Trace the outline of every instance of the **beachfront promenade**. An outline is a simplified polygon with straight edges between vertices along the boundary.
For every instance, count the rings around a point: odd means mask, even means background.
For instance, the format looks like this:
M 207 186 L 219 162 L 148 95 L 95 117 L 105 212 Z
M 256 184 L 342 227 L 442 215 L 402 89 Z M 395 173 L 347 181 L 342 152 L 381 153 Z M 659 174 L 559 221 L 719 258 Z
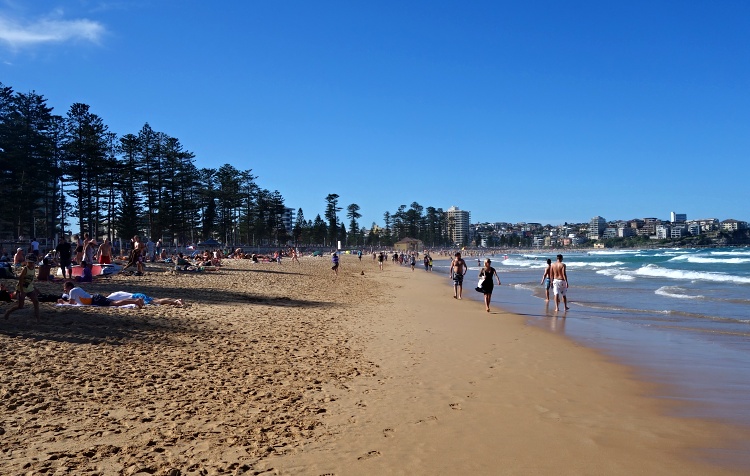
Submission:
M 744 474 L 741 467 L 710 465 L 702 448 L 722 448 L 745 437 L 740 430 L 710 422 L 668 416 L 668 402 L 655 398 L 657 387 L 637 381 L 632 371 L 560 336 L 526 324 L 524 317 L 501 312 L 504 290 L 497 286 L 490 315 L 477 300 L 454 300 L 446 276 L 387 264 L 381 273 L 372 259 L 344 255 L 338 278 L 331 273 L 329 257 L 305 257 L 300 265 L 226 260 L 227 265 L 214 272 L 175 275 L 153 268 L 141 277 L 115 276 L 86 287 L 92 292 L 137 291 L 157 297 L 185 297 L 186 307 L 159 306 L 142 309 L 77 308 L 42 305 L 42 322 L 35 322 L 29 309 L 0 322 L 1 474 L 73 473 L 130 474 L 512 474 Z M 41 292 L 58 292 L 59 284 L 39 283 Z

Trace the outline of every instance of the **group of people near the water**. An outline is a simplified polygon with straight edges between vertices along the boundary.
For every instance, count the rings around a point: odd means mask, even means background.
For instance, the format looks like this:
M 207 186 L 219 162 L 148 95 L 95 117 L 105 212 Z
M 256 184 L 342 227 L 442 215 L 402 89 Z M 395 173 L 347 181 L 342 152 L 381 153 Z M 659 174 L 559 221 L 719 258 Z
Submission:
M 547 266 L 544 272 L 541 283 L 545 288 L 546 302 L 550 301 L 550 288 L 552 288 L 555 301 L 555 312 L 559 311 L 560 300 L 562 299 L 565 311 L 569 310 L 567 303 L 567 296 L 568 282 L 566 266 L 563 262 L 563 256 L 558 253 L 556 262 L 552 263 L 551 259 L 547 259 Z
M 546 299 L 548 303 L 550 299 L 550 287 L 554 293 L 555 307 L 555 312 L 559 312 L 560 303 L 562 299 L 565 311 L 569 310 L 567 299 L 568 280 L 566 266 L 563 262 L 563 256 L 558 253 L 556 262 L 552 263 L 551 259 L 547 259 L 547 265 L 545 269 L 541 284 L 545 286 Z M 496 269 L 491 266 L 491 259 L 485 258 L 483 267 L 479 270 L 478 283 L 475 290 L 483 294 L 486 312 L 490 312 L 490 303 L 495 281 L 501 286 L 500 279 Z M 469 268 L 460 252 L 456 252 L 451 262 L 449 273 L 454 286 L 454 299 L 462 299 L 463 282 Z

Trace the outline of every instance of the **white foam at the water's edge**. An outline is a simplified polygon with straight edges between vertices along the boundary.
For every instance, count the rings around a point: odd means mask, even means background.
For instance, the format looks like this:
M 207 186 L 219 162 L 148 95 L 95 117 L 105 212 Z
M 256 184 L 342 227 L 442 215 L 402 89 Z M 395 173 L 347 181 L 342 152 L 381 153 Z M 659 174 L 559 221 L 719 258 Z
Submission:
M 667 297 L 682 299 L 704 299 L 705 297 L 701 295 L 692 295 L 688 294 L 686 289 L 674 286 L 664 286 L 654 291 L 655 294 Z

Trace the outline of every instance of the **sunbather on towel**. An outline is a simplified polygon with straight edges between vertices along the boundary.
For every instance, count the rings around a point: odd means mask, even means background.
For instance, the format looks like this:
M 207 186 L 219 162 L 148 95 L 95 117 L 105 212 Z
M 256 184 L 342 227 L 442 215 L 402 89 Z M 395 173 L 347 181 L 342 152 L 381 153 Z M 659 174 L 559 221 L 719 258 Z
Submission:
M 72 281 L 66 281 L 63 286 L 64 292 L 63 298 L 57 301 L 60 304 L 66 304 L 66 303 L 78 305 L 109 306 L 121 306 L 133 304 L 140 308 L 144 307 L 144 298 L 132 298 L 113 300 L 99 294 L 89 294 L 81 288 L 76 286 Z M 67 302 L 65 299 L 66 294 L 68 298 Z

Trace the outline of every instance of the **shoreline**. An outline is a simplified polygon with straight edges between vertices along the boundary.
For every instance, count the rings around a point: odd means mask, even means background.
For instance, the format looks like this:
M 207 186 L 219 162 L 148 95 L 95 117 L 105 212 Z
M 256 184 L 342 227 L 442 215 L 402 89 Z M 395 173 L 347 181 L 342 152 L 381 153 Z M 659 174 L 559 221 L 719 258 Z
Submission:
M 304 258 L 301 264 L 231 262 L 216 272 L 172 275 L 149 265 L 145 277 L 113 277 L 85 288 L 95 292 L 126 290 L 161 297 L 187 298 L 185 308 L 163 306 L 131 309 L 42 307 L 43 320 L 36 324 L 29 309 L 0 322 L 0 400 L 4 407 L 0 422 L 4 441 L 0 469 L 8 473 L 69 471 L 136 474 L 139 470 L 163 475 L 175 469 L 183 472 L 299 474 L 450 474 L 469 472 L 480 474 L 740 474 L 747 469 L 720 461 L 726 454 L 700 448 L 732 448 L 732 442 L 747 441 L 747 431 L 716 422 L 665 415 L 675 403 L 653 398 L 659 387 L 638 380 L 633 371 L 596 351 L 527 324 L 523 316 L 496 310 L 488 316 L 479 302 L 453 300 L 451 291 L 423 271 L 387 265 L 381 274 L 375 262 L 344 255 L 339 276 L 334 278 L 328 258 Z M 45 292 L 60 286 L 44 284 Z
M 526 317 L 493 307 L 489 319 L 478 299 L 453 300 L 446 276 L 392 265 L 382 273 L 385 280 L 399 282 L 418 280 L 413 290 L 404 284 L 374 313 L 384 320 L 366 327 L 375 340 L 369 344 L 371 355 L 388 376 L 349 388 L 339 402 L 329 424 L 339 436 L 339 441 L 310 446 L 297 454 L 284 456 L 272 464 L 293 473 L 310 471 L 340 474 L 454 474 L 468 471 L 480 474 L 743 474 L 747 461 L 731 460 L 732 452 L 714 448 L 733 448 L 738 452 L 747 435 L 746 429 L 703 419 L 674 417 L 667 414 L 680 403 L 658 399 L 659 385 L 639 379 L 634 369 L 574 341 L 528 325 Z M 405 313 L 406 321 L 387 315 L 392 305 Z M 422 305 L 399 304 L 411 296 L 423 297 Z M 532 346 L 529 350 L 518 349 L 522 341 Z

